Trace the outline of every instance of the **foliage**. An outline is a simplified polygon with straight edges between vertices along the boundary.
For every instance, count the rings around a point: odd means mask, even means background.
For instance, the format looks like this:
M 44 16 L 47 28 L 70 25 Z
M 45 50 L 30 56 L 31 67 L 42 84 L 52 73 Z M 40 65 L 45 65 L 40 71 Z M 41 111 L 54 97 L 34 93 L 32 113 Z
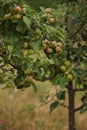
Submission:
M 36 88 L 35 81 L 40 81 L 45 82 L 43 81 L 49 80 L 52 84 L 56 86 L 60 86 L 60 91 L 56 93 L 56 101 L 50 105 L 51 111 L 59 104 L 61 104 L 59 100 L 65 100 L 65 93 L 68 88 L 68 85 L 71 81 L 74 85 L 74 90 L 80 91 L 87 91 L 87 23 L 87 14 L 86 12 L 87 8 L 87 4 L 86 0 L 82 0 L 74 2 L 70 1 L 67 7 L 66 2 L 62 2 L 58 4 L 56 8 L 50 8 L 40 7 L 40 11 L 36 11 L 35 9 L 30 7 L 30 5 L 25 2 L 21 1 L 22 2 L 11 0 L 5 0 L 7 1 L 2 0 L 0 3 L 0 82 L 7 82 L 6 87 L 14 83 L 17 89 L 21 89 L 26 88 L 32 86 L 32 87 L 36 93 Z M 83 101 L 83 98 L 87 98 L 87 93 L 85 93 L 85 96 L 83 95 L 82 102 L 84 105 L 85 99 Z M 87 111 L 87 106 L 86 109 Z

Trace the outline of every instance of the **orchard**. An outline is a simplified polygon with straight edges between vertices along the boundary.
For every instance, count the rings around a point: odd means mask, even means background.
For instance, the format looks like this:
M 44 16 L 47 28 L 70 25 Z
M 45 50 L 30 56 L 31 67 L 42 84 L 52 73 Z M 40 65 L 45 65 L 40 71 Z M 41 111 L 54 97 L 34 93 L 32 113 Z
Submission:
M 36 93 L 37 90 L 36 81 L 40 81 L 43 82 L 49 80 L 56 89 L 59 88 L 58 91 L 55 91 L 55 100 L 51 103 L 50 108 L 50 112 L 60 105 L 68 109 L 69 121 L 69 130 L 76 130 L 75 118 L 75 114 L 78 110 L 82 113 L 87 110 L 87 0 L 78 0 L 74 1 L 74 0 L 59 1 L 55 8 L 49 7 L 40 7 L 38 11 L 36 10 L 23 0 L 20 2 L 17 0 L 1 0 L 0 3 L 0 82 L 4 84 L 5 83 L 5 87 L 9 87 L 12 86 L 18 89 L 23 89 L 28 87 L 32 87 Z M 83 96 L 80 99 L 82 103 L 81 106 L 75 107 L 75 94 L 78 92 L 83 92 Z M 68 95 L 68 107 L 64 102 L 66 99 L 66 95 Z M 62 99 L 62 104 L 61 102 Z

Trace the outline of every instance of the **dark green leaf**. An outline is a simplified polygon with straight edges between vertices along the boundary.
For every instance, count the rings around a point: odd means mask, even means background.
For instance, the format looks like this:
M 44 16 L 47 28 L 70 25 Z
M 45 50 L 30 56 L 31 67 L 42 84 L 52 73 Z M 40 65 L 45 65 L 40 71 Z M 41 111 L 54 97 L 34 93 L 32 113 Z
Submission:
M 37 86 L 33 83 L 32 82 L 32 87 L 35 93 L 37 92 Z
M 59 102 L 57 101 L 53 102 L 50 106 L 50 113 L 58 106 Z

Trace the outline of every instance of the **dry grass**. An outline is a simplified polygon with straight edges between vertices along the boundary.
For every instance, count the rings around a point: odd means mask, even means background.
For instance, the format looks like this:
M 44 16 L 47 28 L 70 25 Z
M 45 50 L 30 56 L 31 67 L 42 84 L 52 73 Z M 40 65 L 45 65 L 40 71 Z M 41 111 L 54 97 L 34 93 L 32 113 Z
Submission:
M 53 92 L 53 88 L 50 83 L 46 82 L 47 83 L 40 85 L 42 84 L 38 83 L 38 93 L 37 91 L 36 95 L 32 89 L 33 88 L 29 88 L 24 91 L 22 91 L 14 92 L 13 89 L 9 89 L 5 90 L 0 89 L 0 130 L 68 130 L 67 126 L 68 126 L 67 120 L 68 115 L 67 114 L 67 110 L 61 107 L 56 108 L 51 115 L 50 113 L 49 115 L 49 104 L 45 105 L 42 107 L 37 107 L 36 109 L 36 106 L 38 106 L 42 103 L 39 101 L 43 101 L 43 98 L 47 91 L 48 92 L 50 88 Z M 87 118 L 86 113 L 80 116 L 78 112 L 76 116 L 77 126 L 77 130 L 87 130 L 87 124 L 86 122 Z

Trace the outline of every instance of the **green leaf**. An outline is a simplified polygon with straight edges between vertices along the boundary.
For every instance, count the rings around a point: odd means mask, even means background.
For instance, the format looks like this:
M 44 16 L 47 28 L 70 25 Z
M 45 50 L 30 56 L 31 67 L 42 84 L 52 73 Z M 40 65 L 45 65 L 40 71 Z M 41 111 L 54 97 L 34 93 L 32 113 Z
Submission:
M 62 76 L 61 74 L 57 74 L 54 79 L 53 82 L 54 85 L 58 85 L 60 80 Z
M 26 17 L 28 16 L 23 16 L 23 20 L 27 27 L 30 28 L 31 23 L 30 18 Z
M 32 87 L 35 93 L 37 92 L 37 88 L 35 84 L 33 83 L 32 82 Z
M 65 91 L 61 91 L 56 94 L 56 95 L 59 101 L 60 100 L 64 100 L 65 98 Z
M 57 101 L 53 102 L 50 106 L 50 113 L 58 106 L 59 102 Z
M 8 45 L 7 48 L 10 53 L 13 51 L 13 46 L 12 45 Z
M 82 114 L 87 111 L 87 104 L 80 110 L 80 114 Z
M 66 85 L 67 80 L 66 77 L 62 76 L 64 77 L 61 77 L 59 83 L 60 87 L 64 88 Z

